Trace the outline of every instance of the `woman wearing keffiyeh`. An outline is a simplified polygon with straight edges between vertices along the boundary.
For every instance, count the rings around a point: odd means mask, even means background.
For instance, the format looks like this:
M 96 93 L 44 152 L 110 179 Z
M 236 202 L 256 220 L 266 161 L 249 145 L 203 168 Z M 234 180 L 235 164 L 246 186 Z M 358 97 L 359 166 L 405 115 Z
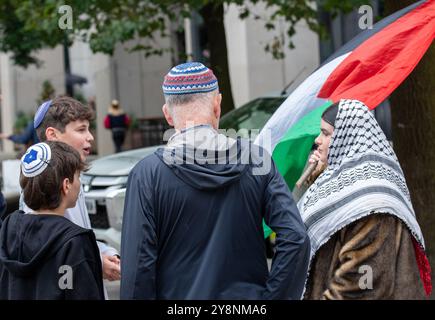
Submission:
M 304 299 L 424 299 L 431 291 L 430 267 L 424 252 L 424 240 L 414 212 L 403 172 L 396 156 L 380 127 L 367 107 L 361 102 L 354 100 L 342 100 L 324 112 L 321 123 L 321 132 L 316 141 L 318 149 L 310 158 L 310 162 L 319 161 L 319 167 L 325 168 L 297 203 L 311 240 L 311 253 L 309 274 Z

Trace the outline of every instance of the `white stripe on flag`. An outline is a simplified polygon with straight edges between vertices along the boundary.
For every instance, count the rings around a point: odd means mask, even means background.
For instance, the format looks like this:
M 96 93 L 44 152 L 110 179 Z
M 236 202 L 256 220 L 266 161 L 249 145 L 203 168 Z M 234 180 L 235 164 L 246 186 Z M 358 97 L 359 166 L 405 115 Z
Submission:
M 297 122 L 307 114 L 316 108 L 324 104 L 326 100 L 317 97 L 318 93 L 326 81 L 328 77 L 332 72 L 351 52 L 345 54 L 336 58 L 313 73 L 294 90 L 282 104 L 268 121 L 256 139 L 254 143 L 261 145 L 271 154 L 276 145 L 287 131 Z M 271 136 L 271 146 L 263 142 L 263 136 L 266 130 L 270 130 Z

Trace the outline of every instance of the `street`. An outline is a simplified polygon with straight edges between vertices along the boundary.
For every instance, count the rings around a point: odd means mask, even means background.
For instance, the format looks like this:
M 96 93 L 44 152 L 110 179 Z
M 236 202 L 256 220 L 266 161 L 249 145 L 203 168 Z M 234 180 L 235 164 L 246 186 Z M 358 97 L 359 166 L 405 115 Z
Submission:
M 119 295 L 120 287 L 120 281 L 115 281 L 111 282 L 106 280 L 104 280 L 104 285 L 107 291 L 109 298 L 109 300 L 119 300 L 120 298 L 120 293 Z

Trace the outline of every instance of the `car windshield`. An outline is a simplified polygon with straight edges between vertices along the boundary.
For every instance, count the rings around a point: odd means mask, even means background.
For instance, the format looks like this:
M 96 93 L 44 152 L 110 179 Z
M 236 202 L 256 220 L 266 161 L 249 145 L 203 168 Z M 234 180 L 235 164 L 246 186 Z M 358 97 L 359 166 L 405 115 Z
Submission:
M 264 97 L 262 98 L 258 98 L 246 104 L 239 108 L 228 113 L 221 118 L 219 125 L 219 129 L 233 129 L 237 131 L 242 128 L 250 130 L 255 129 L 262 129 L 271 116 L 284 101 L 287 97 Z

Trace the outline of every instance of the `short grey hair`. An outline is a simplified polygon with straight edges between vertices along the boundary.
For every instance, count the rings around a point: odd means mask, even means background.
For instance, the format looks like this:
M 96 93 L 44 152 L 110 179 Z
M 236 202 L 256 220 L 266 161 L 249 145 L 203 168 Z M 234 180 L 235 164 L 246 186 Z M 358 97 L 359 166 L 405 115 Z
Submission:
M 218 90 L 214 90 L 210 92 L 189 94 L 164 95 L 165 101 L 166 104 L 170 107 L 181 105 L 192 104 L 210 104 L 212 98 L 218 94 Z

